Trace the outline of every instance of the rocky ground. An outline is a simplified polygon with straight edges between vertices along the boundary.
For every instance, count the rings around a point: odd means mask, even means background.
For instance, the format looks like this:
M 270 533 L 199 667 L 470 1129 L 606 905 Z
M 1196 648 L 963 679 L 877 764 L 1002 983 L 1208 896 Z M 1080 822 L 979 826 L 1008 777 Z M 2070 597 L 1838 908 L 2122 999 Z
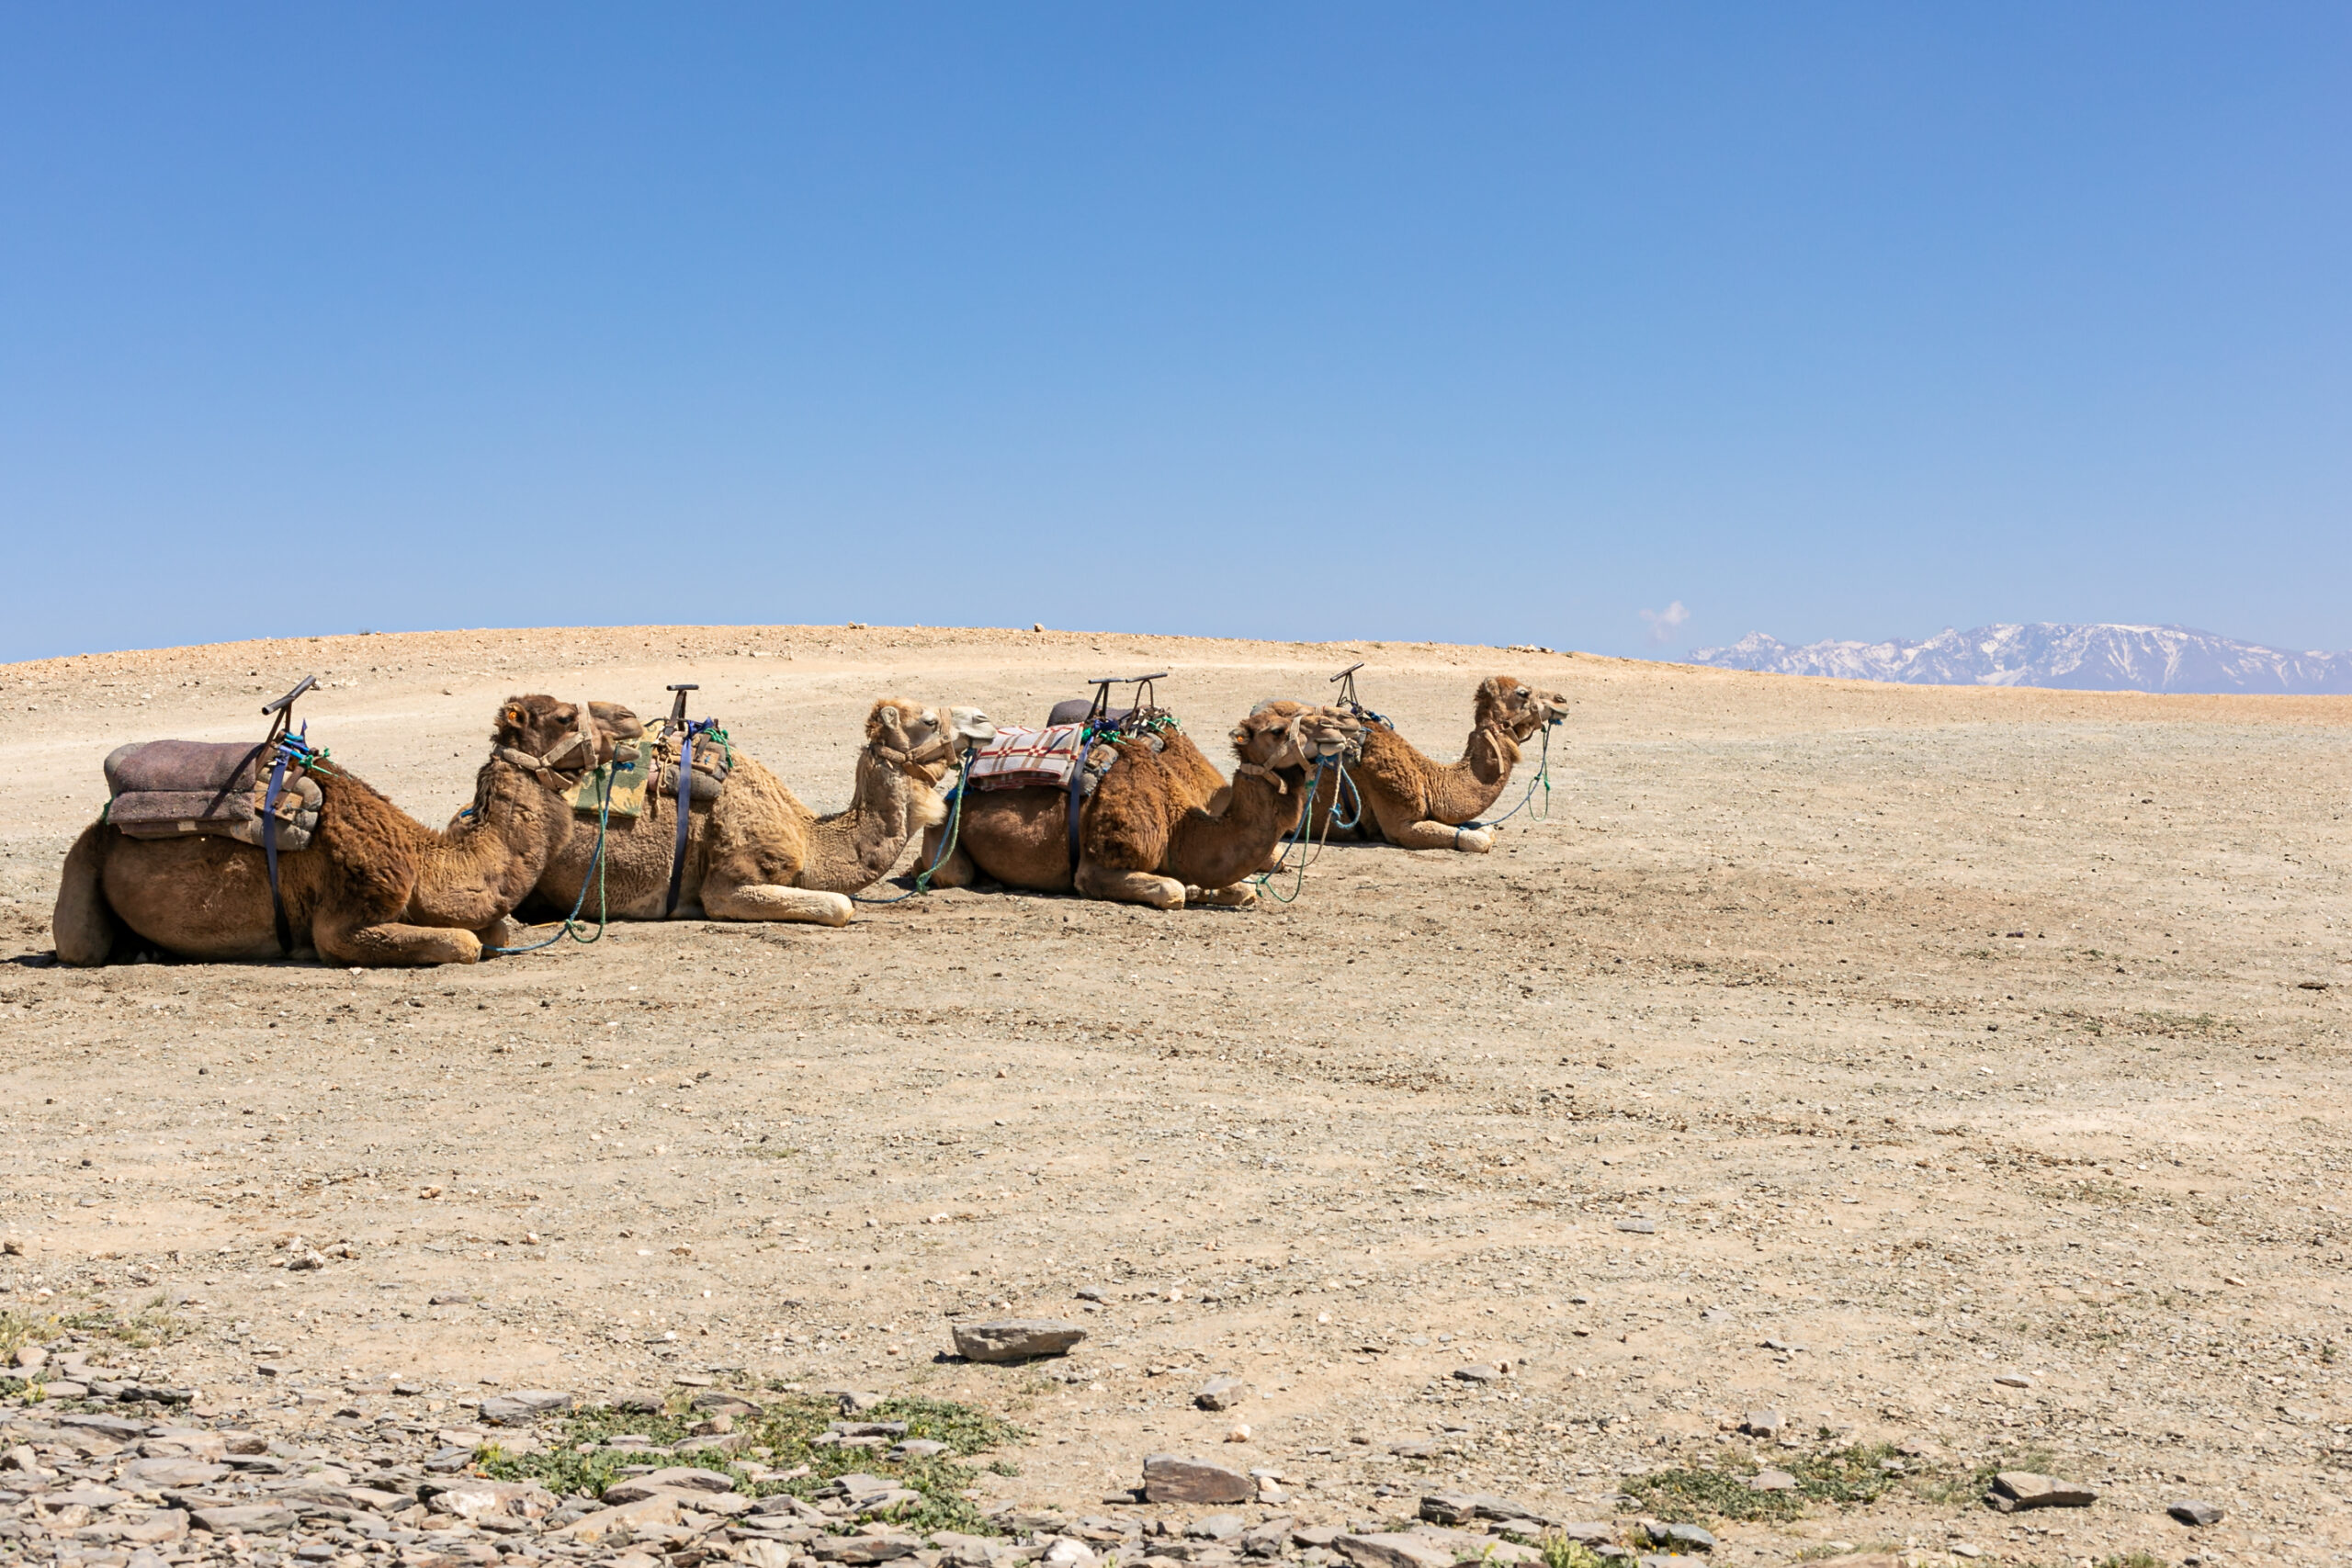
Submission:
M 0 815 L 0 1347 L 22 1362 L 0 1400 L 0 1555 L 104 1562 L 876 1557 L 1231 1560 L 1259 1551 L 1401 1568 L 1467 1553 L 1682 1551 L 1744 1564 L 1877 1550 L 1932 1562 L 2320 1562 L 2350 1551 L 2345 1302 L 2345 699 L 2162 698 L 1861 686 L 1493 649 L 1282 645 L 911 628 L 733 628 L 359 637 L 102 656 L 0 668 L 0 748 L 19 784 Z M 1202 736 L 1361 657 L 1365 697 L 1436 756 L 1459 750 L 1475 679 L 1505 669 L 1577 698 L 1555 750 L 1550 818 L 1515 818 L 1489 857 L 1331 847 L 1287 906 L 1166 913 L 981 891 L 866 908 L 850 929 L 646 925 L 474 968 L 410 973 L 152 964 L 79 973 L 47 964 L 46 914 L 63 846 L 102 801 L 97 760 L 127 739 L 257 735 L 257 703 L 317 670 L 311 737 L 429 822 L 463 801 L 497 700 L 531 689 L 662 705 L 676 679 L 817 807 L 841 805 L 863 706 L 891 691 L 1031 718 L 1092 672 L 1170 669 L 1161 696 Z M 998 1364 L 957 1355 L 954 1328 L 1007 1317 L 1069 1320 L 1086 1333 L 1066 1355 Z M 1249 1502 L 1136 1501 L 1151 1454 L 1202 1461 L 1192 1494 Z M 1999 1472 L 2064 1482 L 2087 1506 L 1989 1507 Z

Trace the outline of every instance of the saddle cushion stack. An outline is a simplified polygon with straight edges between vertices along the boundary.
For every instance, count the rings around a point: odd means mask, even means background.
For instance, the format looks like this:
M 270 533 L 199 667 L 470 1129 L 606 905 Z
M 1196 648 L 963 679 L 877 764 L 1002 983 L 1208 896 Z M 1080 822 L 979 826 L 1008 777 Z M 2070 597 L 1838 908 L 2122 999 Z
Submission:
M 105 820 L 129 837 L 156 839 L 202 835 L 228 837 L 256 847 L 263 846 L 263 808 L 267 791 L 271 757 L 269 746 L 239 742 L 211 743 L 162 740 L 122 746 L 107 756 L 103 765 L 111 797 Z M 316 829 L 323 792 L 300 765 L 289 762 L 276 807 L 278 849 L 290 853 L 307 848 Z

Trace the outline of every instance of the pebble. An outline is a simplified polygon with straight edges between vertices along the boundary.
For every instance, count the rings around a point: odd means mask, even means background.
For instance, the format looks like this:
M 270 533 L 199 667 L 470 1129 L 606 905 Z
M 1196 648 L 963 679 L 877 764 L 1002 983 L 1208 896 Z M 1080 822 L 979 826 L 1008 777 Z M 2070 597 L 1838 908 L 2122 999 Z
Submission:
M 1654 1235 L 1657 1231 L 1657 1224 L 1655 1220 L 1644 1217 L 1617 1220 L 1613 1227 L 1620 1232 L 1641 1235 Z
M 1248 1384 L 1238 1378 L 1228 1376 L 1217 1376 L 1211 1379 L 1195 1391 L 1193 1400 L 1196 1406 L 1204 1410 L 1221 1412 L 1235 1408 L 1247 1399 L 1250 1391 Z
M 1718 1542 L 1712 1533 L 1696 1525 L 1686 1523 L 1672 1523 L 1652 1532 L 1653 1540 L 1669 1547 L 1710 1553 Z
M 1419 1506 L 1419 1517 L 1441 1525 L 1460 1525 L 1477 1519 L 1544 1525 L 1551 1521 L 1542 1512 L 1511 1499 L 1489 1494 L 1441 1491 L 1421 1497 Z
M 1453 1549 L 1423 1535 L 1405 1531 L 1337 1535 L 1330 1544 L 1339 1555 L 1356 1568 L 1453 1568 L 1456 1559 Z
M 1206 1516 L 1185 1527 L 1184 1535 L 1191 1539 L 1221 1541 L 1232 1540 L 1244 1535 L 1248 1523 L 1241 1516 L 1226 1513 Z
M 1485 1384 L 1498 1381 L 1502 1374 L 1495 1366 L 1481 1364 L 1472 1364 L 1454 1369 L 1451 1375 L 1454 1380 L 1476 1384 Z
M 1148 1503 L 1231 1504 L 1252 1501 L 1257 1484 L 1245 1472 L 1214 1461 L 1164 1453 L 1147 1456 L 1143 1469 L 1143 1488 Z
M 1764 1407 L 1747 1413 L 1741 1424 L 1741 1430 L 1752 1436 L 1767 1438 L 1776 1437 L 1783 1427 L 1783 1417 L 1776 1407 Z
M 1996 1383 L 2002 1386 L 2023 1389 L 2030 1386 L 2030 1380 L 2023 1375 L 2012 1373 L 1996 1374 L 1993 1380 Z
M 1039 1319 L 1007 1319 L 974 1324 L 952 1325 L 952 1336 L 956 1352 L 968 1360 L 999 1363 L 1066 1353 L 1088 1336 L 1085 1326 L 1061 1320 Z
M 526 1425 L 543 1415 L 570 1408 L 575 1400 L 571 1393 L 542 1390 L 531 1390 L 499 1395 L 482 1401 L 479 1410 L 482 1419 L 495 1425 Z
M 2224 1511 L 2220 1506 L 2209 1502 L 2186 1500 L 2168 1505 L 2166 1514 L 2177 1522 L 2193 1527 L 2205 1527 L 2219 1523 L 2224 1517 Z
M 1759 1472 L 1748 1480 L 1747 1484 L 1751 1490 L 1761 1492 L 1789 1491 L 1796 1488 L 1799 1481 L 1791 1473 L 1784 1471 L 1768 1469 Z

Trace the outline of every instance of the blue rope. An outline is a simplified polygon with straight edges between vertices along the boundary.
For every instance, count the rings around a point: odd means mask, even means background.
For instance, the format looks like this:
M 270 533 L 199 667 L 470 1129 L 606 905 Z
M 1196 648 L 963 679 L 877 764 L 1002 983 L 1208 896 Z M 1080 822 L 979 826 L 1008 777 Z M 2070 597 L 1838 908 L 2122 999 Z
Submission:
M 1544 807 L 1531 818 L 1535 820 L 1548 820 L 1551 786 L 1548 773 L 1548 752 L 1553 726 L 1548 724 L 1544 729 L 1544 740 L 1538 769 L 1521 800 L 1510 811 L 1489 822 L 1472 821 L 1458 825 L 1456 834 L 1464 829 L 1484 829 L 1498 826 L 1526 808 L 1540 784 L 1544 794 Z
M 1321 759 L 1310 782 L 1309 792 L 1297 826 L 1287 838 L 1275 867 L 1250 879 L 1266 894 L 1281 903 L 1289 904 L 1302 895 L 1305 872 L 1319 855 L 1328 840 L 1329 825 L 1327 819 L 1323 839 L 1314 840 L 1312 852 L 1303 856 L 1293 869 L 1295 878 L 1292 891 L 1286 896 L 1273 889 L 1271 879 L 1280 874 L 1289 862 L 1292 850 L 1308 840 L 1313 832 L 1314 807 L 1324 774 L 1336 768 L 1342 784 L 1349 783 L 1343 761 L 1334 757 Z M 1339 797 L 1335 787 L 1334 801 Z
M 611 801 L 612 779 L 605 777 L 601 794 L 597 838 L 591 862 L 599 898 L 596 935 L 585 938 L 577 937 L 574 930 L 589 887 L 585 877 L 573 908 L 553 935 L 542 942 L 523 947 L 485 946 L 482 952 L 495 955 L 513 955 L 540 951 L 570 935 L 585 946 L 602 939 L 608 922 L 607 917 L 605 846 Z M 597 774 L 605 774 L 610 763 L 598 768 Z
M 949 831 L 937 856 L 932 863 L 917 875 L 913 886 L 908 891 L 892 897 L 876 898 L 850 895 L 854 902 L 873 905 L 895 904 L 927 893 L 933 876 L 954 853 L 959 838 L 962 808 L 967 785 L 959 775 L 959 783 L 951 795 L 952 805 Z M 967 739 L 958 774 L 967 773 L 973 748 Z

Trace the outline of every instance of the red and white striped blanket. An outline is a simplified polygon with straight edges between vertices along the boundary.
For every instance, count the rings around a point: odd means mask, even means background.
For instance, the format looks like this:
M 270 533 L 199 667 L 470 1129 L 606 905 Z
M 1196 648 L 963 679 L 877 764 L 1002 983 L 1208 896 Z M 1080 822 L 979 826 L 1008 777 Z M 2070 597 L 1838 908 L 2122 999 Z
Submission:
M 1060 725 L 1038 728 L 1013 727 L 1001 728 L 996 738 L 972 758 L 964 775 L 967 784 L 982 790 L 1040 787 L 1066 788 L 1078 757 L 1078 739 L 1082 725 Z

